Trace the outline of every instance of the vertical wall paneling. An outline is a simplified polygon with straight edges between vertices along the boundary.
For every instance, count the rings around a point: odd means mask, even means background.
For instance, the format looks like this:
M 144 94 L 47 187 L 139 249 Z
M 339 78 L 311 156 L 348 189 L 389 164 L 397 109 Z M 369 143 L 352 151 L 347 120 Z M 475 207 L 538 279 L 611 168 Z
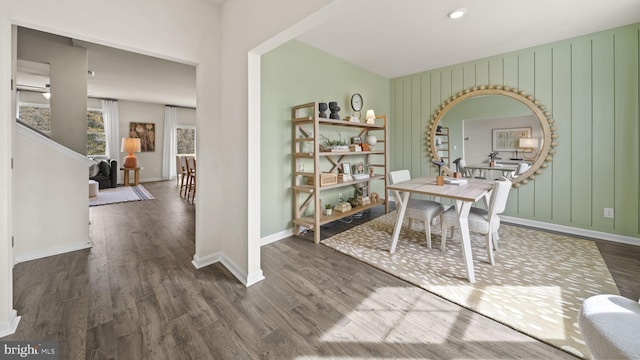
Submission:
M 461 88 L 463 89 L 467 89 L 472 87 L 475 86 L 476 82 L 476 67 L 474 64 L 471 64 L 463 66 L 463 83 Z
M 513 54 L 504 57 L 503 62 L 503 81 L 505 86 L 514 87 L 519 87 L 519 80 L 518 63 L 519 59 L 517 54 Z
M 571 224 L 572 194 L 570 190 L 572 181 L 571 165 L 571 151 L 572 147 L 571 130 L 572 118 L 571 107 L 571 43 L 565 43 L 554 47 L 552 52 L 553 62 L 552 76 L 553 82 L 553 115 L 559 136 L 558 145 L 551 164 L 553 177 L 552 186 L 553 211 L 552 218 L 562 224 Z
M 413 177 L 421 176 L 421 169 L 422 159 L 425 155 L 424 146 L 424 140 L 422 124 L 422 117 L 421 108 L 422 102 L 421 81 L 421 77 L 411 77 L 411 91 L 412 95 L 411 104 L 411 116 L 410 141 L 411 145 L 410 150 L 411 166 L 410 170 Z
M 552 113 L 554 112 L 553 95 L 552 66 L 553 68 L 552 49 L 549 47 L 544 47 L 535 51 L 534 55 L 535 71 L 535 75 L 534 79 L 535 89 L 534 97 L 539 100 L 546 106 L 546 110 Z M 553 167 L 544 170 L 542 174 L 538 175 L 533 183 L 535 193 L 534 210 L 534 217 L 542 221 L 550 221 L 552 218 L 552 209 L 553 189 L 552 185 L 553 171 Z
M 431 74 L 430 89 L 430 96 L 431 110 L 429 113 L 429 123 L 433 118 L 434 114 L 442 102 L 443 94 L 442 73 Z M 434 167 L 430 165 L 430 175 L 435 175 L 436 171 Z M 428 159 L 429 163 L 430 163 L 431 159 Z
M 391 146 L 392 170 L 401 169 L 403 165 L 402 160 L 402 147 L 397 145 L 402 144 L 402 124 L 406 121 L 404 118 L 403 99 L 404 101 L 403 83 L 403 79 L 398 79 L 392 87 L 394 90 L 396 95 L 395 100 L 394 120 L 391 124 L 390 129 L 390 135 L 392 142 Z
M 571 152 L 572 156 L 571 167 L 572 181 L 571 185 L 572 199 L 580 199 L 580 201 L 572 201 L 572 223 L 584 226 L 592 226 L 592 199 L 593 195 L 592 178 L 592 143 L 593 139 L 592 132 L 592 99 L 591 40 L 587 38 L 582 38 L 573 42 L 572 46 L 571 79 L 572 88 L 571 90 L 572 116 L 571 139 L 572 143 Z
M 392 80 L 396 110 L 394 120 L 398 122 L 420 122 L 419 126 L 409 126 L 393 137 L 392 154 L 399 153 L 394 159 L 416 166 L 415 153 L 423 153 L 426 145 L 423 141 L 417 144 L 410 130 L 420 128 L 421 136 L 425 136 L 434 110 L 453 94 L 475 85 L 502 85 L 519 88 L 539 100 L 555 121 L 551 126 L 556 128 L 558 145 L 547 168 L 531 182 L 512 190 L 505 215 L 640 238 L 640 148 L 638 140 L 640 136 L 640 60 L 640 23 L 627 26 L 566 40 L 412 75 Z M 425 152 L 420 175 L 426 176 L 436 174 Z M 615 219 L 604 219 L 603 207 L 614 207 Z M 407 84 L 412 78 L 419 83 Z M 413 106 L 411 102 L 419 102 L 421 106 Z
M 639 115 L 638 111 L 639 87 L 639 75 L 640 67 L 638 42 L 638 28 L 633 32 L 615 33 L 615 66 L 615 118 L 613 126 L 615 130 L 614 156 L 616 176 L 613 180 L 615 191 L 615 232 L 629 233 L 638 230 L 639 199 L 638 194 L 639 183 L 638 170 L 639 162 L 638 152 L 639 140 L 638 133 Z
M 613 181 L 619 174 L 615 171 L 614 136 L 615 123 L 614 98 L 610 95 L 614 93 L 614 46 L 613 35 L 609 33 L 593 36 L 592 45 L 592 71 L 593 83 L 598 85 L 593 87 L 593 135 L 592 150 L 593 180 L 594 196 L 591 210 L 593 214 L 593 226 L 613 231 L 613 219 L 604 218 L 603 213 L 604 208 L 614 208 L 614 192 Z
M 422 146 L 421 148 L 422 152 L 420 171 L 420 176 L 427 176 L 431 175 L 430 164 L 429 146 L 428 131 L 432 113 L 431 100 L 431 74 L 426 74 L 420 77 L 421 81 L 421 93 L 422 95 L 420 101 L 421 110 L 420 125 L 420 131 L 419 133 Z
M 524 51 L 519 54 L 518 59 L 518 88 L 523 91 L 529 94 L 534 94 L 535 84 L 534 78 L 535 74 L 535 69 L 534 52 L 530 51 Z M 518 215 L 528 218 L 534 218 L 535 194 L 535 186 L 531 184 L 526 186 L 518 188 L 517 192 L 513 191 L 509 196 L 517 195 Z
M 473 86 L 482 85 L 486 85 L 491 84 L 490 78 L 489 61 L 480 61 L 475 66 L 475 81 Z
M 504 73 L 503 66 L 504 62 L 502 58 L 494 58 L 489 61 L 489 80 L 488 85 L 504 85 Z
M 404 119 L 410 120 L 407 122 L 402 122 L 402 140 L 400 143 L 402 147 L 402 169 L 411 169 L 412 152 L 411 135 L 412 125 L 410 121 L 412 120 L 412 78 L 405 78 L 403 81 L 403 88 L 404 98 L 403 107 Z

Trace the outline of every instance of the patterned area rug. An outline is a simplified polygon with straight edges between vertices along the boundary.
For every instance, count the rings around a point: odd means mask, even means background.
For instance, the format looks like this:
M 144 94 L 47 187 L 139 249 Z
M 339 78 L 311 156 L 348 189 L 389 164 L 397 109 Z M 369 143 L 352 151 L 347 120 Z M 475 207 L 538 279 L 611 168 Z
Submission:
M 99 189 L 98 196 L 89 199 L 89 207 L 118 203 L 147 200 L 156 199 L 141 185 L 136 185 L 134 186 L 121 186 L 114 188 Z
M 462 260 L 459 229 L 455 230 L 453 240 L 448 240 L 444 255 L 440 250 L 440 224 L 432 225 L 432 249 L 427 249 L 423 224 L 415 222 L 410 230 L 406 219 L 400 235 L 395 255 L 388 252 L 396 215 L 395 211 L 324 240 L 323 244 L 414 284 L 459 305 L 498 321 L 512 328 L 579 357 L 590 359 L 591 355 L 580 334 L 577 323 L 577 315 L 583 300 L 593 295 L 605 293 L 620 294 L 594 242 L 569 236 L 545 232 L 503 224 L 500 229 L 499 251 L 495 255 L 496 265 L 488 264 L 484 236 L 472 234 L 472 246 L 476 283 L 472 284 L 466 280 L 466 269 Z

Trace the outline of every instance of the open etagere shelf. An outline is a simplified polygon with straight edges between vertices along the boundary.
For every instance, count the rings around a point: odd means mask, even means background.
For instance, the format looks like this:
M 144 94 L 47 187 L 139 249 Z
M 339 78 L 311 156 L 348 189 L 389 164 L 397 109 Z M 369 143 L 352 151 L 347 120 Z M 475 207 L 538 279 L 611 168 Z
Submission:
M 374 124 L 367 124 L 363 122 L 352 122 L 319 117 L 319 110 L 317 101 L 292 107 L 293 139 L 293 192 L 294 230 L 296 235 L 300 234 L 303 227 L 314 231 L 314 243 L 320 243 L 320 226 L 380 205 L 385 206 L 385 212 L 389 212 L 389 205 L 384 196 L 387 192 L 388 154 L 389 140 L 386 115 L 377 115 Z M 355 206 L 350 210 L 343 212 L 334 210 L 332 215 L 324 215 L 320 194 L 324 190 L 334 189 L 344 187 L 358 187 L 363 185 L 370 189 L 372 181 L 382 181 L 384 190 L 378 200 L 370 204 Z M 369 151 L 349 151 L 333 152 L 321 151 L 319 136 L 328 129 L 339 127 L 355 130 L 355 137 L 362 137 L 372 133 L 377 139 L 377 144 Z M 367 174 L 370 168 L 374 168 L 373 176 L 360 179 L 321 186 L 321 174 L 326 172 L 337 173 L 342 164 L 355 156 L 363 157 Z M 300 171 L 300 165 L 302 161 L 313 164 L 311 169 Z M 309 208 L 313 210 L 311 215 L 304 215 Z M 314 179 L 311 185 L 306 182 L 309 178 Z

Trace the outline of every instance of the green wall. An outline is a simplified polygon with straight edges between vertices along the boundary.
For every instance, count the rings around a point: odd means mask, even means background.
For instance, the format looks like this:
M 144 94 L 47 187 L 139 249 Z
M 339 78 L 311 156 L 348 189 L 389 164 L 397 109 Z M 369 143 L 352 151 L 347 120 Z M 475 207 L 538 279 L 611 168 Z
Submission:
M 554 116 L 559 137 L 557 151 L 547 169 L 532 182 L 517 189 L 512 190 L 506 215 L 515 217 L 632 237 L 639 237 L 639 185 L 640 171 L 639 160 L 640 64 L 639 59 L 640 23 L 624 27 L 462 64 L 411 75 L 391 80 L 391 169 L 409 168 L 414 176 L 426 176 L 435 174 L 425 147 L 425 136 L 428 124 L 436 108 L 451 95 L 476 85 L 499 84 L 518 88 L 540 100 Z M 615 219 L 603 218 L 604 207 L 615 208 Z
M 367 109 L 374 109 L 377 114 L 389 114 L 390 84 L 389 80 L 295 40 L 287 43 L 262 56 L 261 61 L 261 236 L 266 236 L 290 229 L 292 224 L 292 148 L 291 106 L 315 101 L 322 102 L 337 101 L 341 109 L 340 114 L 342 118 L 351 115 L 350 99 L 352 94 L 358 92 L 364 97 L 363 117 Z M 328 191 L 322 194 L 330 198 L 333 204 L 338 196 Z M 328 138 L 338 137 L 334 134 L 329 132 Z

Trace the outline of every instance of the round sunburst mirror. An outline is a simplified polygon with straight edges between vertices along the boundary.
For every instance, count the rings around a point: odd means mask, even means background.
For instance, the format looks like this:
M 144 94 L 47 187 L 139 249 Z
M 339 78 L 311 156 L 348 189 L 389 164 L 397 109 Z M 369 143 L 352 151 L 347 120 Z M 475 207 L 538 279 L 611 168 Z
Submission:
M 498 164 L 494 170 L 500 171 L 500 165 L 513 166 L 524 162 L 530 167 L 521 173 L 514 172 L 511 180 L 515 188 L 531 181 L 545 169 L 551 161 L 557 145 L 557 130 L 550 112 L 538 100 L 522 91 L 506 86 L 478 86 L 460 92 L 447 99 L 436 109 L 428 128 L 429 156 L 437 162 L 445 161 L 444 172 L 449 175 L 453 174 L 453 160 L 457 158 L 465 159 L 466 164 L 477 163 L 488 163 L 490 154 L 494 154 Z M 448 129 L 449 142 L 447 151 L 443 152 L 441 134 L 438 130 Z

